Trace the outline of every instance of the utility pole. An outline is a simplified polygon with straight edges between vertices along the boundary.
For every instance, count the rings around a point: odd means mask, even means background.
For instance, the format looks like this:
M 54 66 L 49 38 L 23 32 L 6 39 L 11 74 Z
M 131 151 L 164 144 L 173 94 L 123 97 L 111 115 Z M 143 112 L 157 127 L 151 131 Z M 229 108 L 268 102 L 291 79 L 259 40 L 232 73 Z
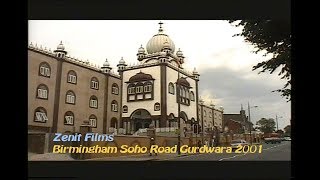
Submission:
M 277 132 L 278 130 L 278 118 L 276 114 L 276 122 Z

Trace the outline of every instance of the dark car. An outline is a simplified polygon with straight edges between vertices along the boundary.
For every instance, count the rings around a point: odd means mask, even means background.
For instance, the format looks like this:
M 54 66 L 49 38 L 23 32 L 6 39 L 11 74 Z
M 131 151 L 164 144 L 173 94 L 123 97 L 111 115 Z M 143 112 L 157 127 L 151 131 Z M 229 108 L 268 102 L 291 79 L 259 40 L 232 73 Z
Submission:
M 269 144 L 269 143 L 273 144 L 277 143 L 281 143 L 282 139 L 281 141 L 281 138 L 277 137 L 269 137 L 271 138 L 266 138 L 264 139 L 265 143 Z

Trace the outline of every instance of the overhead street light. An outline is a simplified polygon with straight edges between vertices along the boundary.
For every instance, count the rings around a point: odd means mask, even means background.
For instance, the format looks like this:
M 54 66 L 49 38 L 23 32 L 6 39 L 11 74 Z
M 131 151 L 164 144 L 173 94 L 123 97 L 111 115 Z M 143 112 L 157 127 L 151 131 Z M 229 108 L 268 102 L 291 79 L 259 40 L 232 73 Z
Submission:
M 252 145 L 252 131 L 251 128 L 252 130 L 251 125 L 252 121 L 251 123 L 250 109 L 251 108 L 256 108 L 259 106 L 251 106 L 250 108 L 249 102 L 248 103 L 248 107 L 249 121 L 249 125 L 250 139 L 250 145 Z

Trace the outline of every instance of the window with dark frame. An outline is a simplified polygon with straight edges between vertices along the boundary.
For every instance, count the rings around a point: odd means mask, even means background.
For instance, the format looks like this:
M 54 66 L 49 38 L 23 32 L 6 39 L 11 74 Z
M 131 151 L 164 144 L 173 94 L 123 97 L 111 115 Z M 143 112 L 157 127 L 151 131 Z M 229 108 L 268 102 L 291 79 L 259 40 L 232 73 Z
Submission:
M 64 125 L 69 125 L 73 126 L 74 124 L 74 116 L 73 112 L 69 111 L 68 110 L 65 114 L 64 119 Z
M 42 62 L 41 64 L 40 62 L 39 69 L 39 75 L 42 76 L 50 78 L 51 73 L 51 69 L 49 64 L 46 62 Z
M 74 92 L 70 90 L 68 92 L 67 90 L 66 97 L 66 103 L 69 104 L 75 104 L 76 97 Z
M 47 86 L 43 84 L 41 84 L 37 87 L 37 91 L 36 95 L 37 93 L 36 97 L 39 99 L 46 99 L 47 101 L 48 97 L 48 93 L 49 91 Z
M 97 78 L 96 77 L 92 77 L 91 80 L 91 89 L 93 89 L 98 90 L 99 88 L 99 82 Z
M 119 93 L 119 88 L 117 84 L 115 83 L 113 83 L 112 86 L 112 92 L 111 90 L 112 94 L 118 95 Z
M 169 93 L 174 95 L 174 85 L 171 81 L 168 86 L 168 91 Z
M 155 103 L 154 107 L 154 111 L 160 111 L 160 103 L 156 102 L 158 103 Z
M 77 82 L 77 75 L 75 71 L 71 70 L 70 70 L 67 75 L 67 82 L 72 84 L 76 84 Z
M 46 108 L 45 110 L 43 107 L 40 107 L 36 108 L 34 115 L 34 122 L 46 123 L 48 120 Z
M 96 96 L 92 96 L 90 97 L 89 106 L 91 108 L 98 108 L 98 100 Z
M 94 115 L 90 115 L 89 120 L 89 125 L 94 128 L 97 128 L 97 117 Z
M 128 111 L 128 106 L 124 105 L 123 108 L 123 113 L 127 113 Z
M 111 111 L 116 112 L 118 111 L 118 105 L 117 101 L 113 100 L 111 104 Z

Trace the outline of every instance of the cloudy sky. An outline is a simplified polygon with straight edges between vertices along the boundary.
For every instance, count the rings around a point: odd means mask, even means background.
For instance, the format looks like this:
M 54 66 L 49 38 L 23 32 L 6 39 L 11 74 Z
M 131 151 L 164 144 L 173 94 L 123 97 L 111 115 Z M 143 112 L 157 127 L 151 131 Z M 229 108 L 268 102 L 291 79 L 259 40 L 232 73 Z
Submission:
M 195 20 L 193 21 L 163 20 L 163 28 L 165 33 L 172 39 L 175 44 L 176 50 L 180 47 L 186 57 L 184 65 L 185 70 L 192 71 L 195 66 L 200 74 L 200 95 L 208 105 L 212 101 L 218 106 L 223 106 L 226 113 L 239 113 L 242 104 L 247 113 L 248 102 L 253 106 L 259 106 L 256 108 L 251 108 L 251 119 L 254 123 L 259 119 L 263 117 L 270 118 L 275 118 L 278 114 L 279 128 L 283 128 L 290 123 L 291 113 L 291 103 L 289 103 L 277 93 L 271 91 L 282 87 L 286 83 L 277 76 L 279 70 L 271 75 L 267 73 L 258 75 L 258 71 L 252 71 L 252 66 L 266 59 L 262 54 L 257 54 L 253 53 L 253 46 L 245 42 L 242 37 L 233 37 L 233 35 L 240 32 L 241 28 L 234 27 L 226 21 L 216 21 L 218 20 L 204 21 Z M 137 51 L 141 44 L 144 48 L 149 39 L 158 32 L 159 26 L 159 20 L 146 20 L 140 21 L 136 20 L 124 21 L 107 20 L 103 21 L 99 20 L 95 21 L 91 20 L 87 21 L 78 20 L 72 21 L 45 21 L 33 20 L 29 22 L 29 42 L 48 49 L 54 50 L 61 40 L 65 46 L 69 56 L 73 57 L 96 64 L 101 66 L 105 60 L 107 58 L 116 73 L 116 66 L 122 56 L 129 65 L 138 63 L 136 55 Z

